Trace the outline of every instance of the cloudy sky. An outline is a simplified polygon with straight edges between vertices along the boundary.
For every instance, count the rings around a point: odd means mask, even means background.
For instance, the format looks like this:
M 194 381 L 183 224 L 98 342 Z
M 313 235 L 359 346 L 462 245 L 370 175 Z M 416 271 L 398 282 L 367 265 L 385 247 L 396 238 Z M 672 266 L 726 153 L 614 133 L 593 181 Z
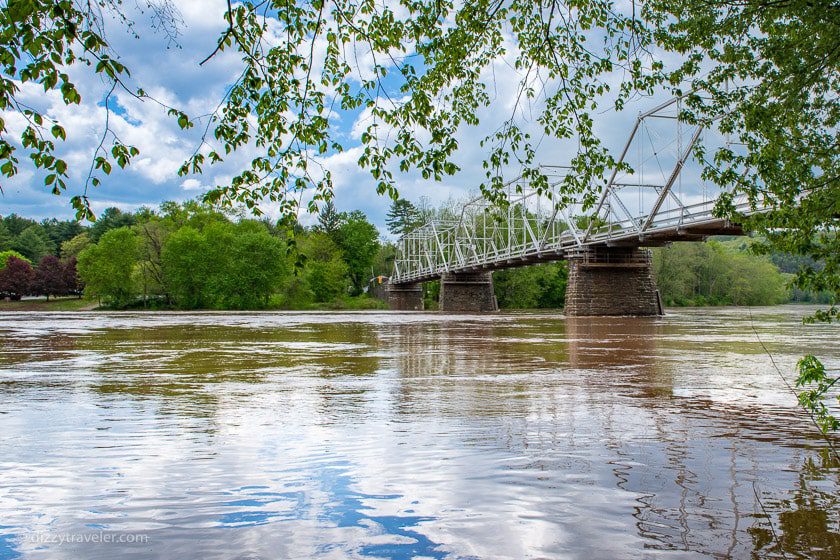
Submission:
M 176 43 L 169 42 L 166 35 L 151 28 L 148 14 L 133 13 L 139 39 L 112 22 L 106 33 L 110 43 L 131 72 L 131 81 L 153 96 L 192 115 L 206 114 L 214 108 L 243 65 L 233 50 L 216 56 L 203 66 L 198 63 L 213 51 L 224 26 L 225 0 L 175 0 L 183 22 Z M 184 200 L 201 195 L 207 188 L 224 183 L 251 159 L 247 151 L 231 156 L 224 164 L 207 168 L 203 176 L 178 177 L 177 170 L 199 143 L 196 130 L 185 134 L 160 106 L 117 94 L 111 103 L 111 126 L 123 142 L 138 147 L 141 153 L 126 170 L 117 170 L 99 187 L 89 192 L 95 212 L 113 205 L 128 210 L 169 200 Z M 64 124 L 69 137 L 61 152 L 71 165 L 71 185 L 67 194 L 55 197 L 44 186 L 42 176 L 22 166 L 20 175 L 3 184 L 4 194 L 0 195 L 0 214 L 16 213 L 33 218 L 72 217 L 69 196 L 80 192 L 94 151 L 101 137 L 106 114 L 102 101 L 108 85 L 88 71 L 70 69 L 84 99 L 80 106 L 65 107 L 55 92 L 45 95 L 42 89 L 32 85 L 22 85 L 21 99 L 41 108 Z M 432 204 L 466 197 L 483 179 L 481 139 L 496 129 L 503 117 L 511 113 L 520 76 L 512 66 L 513 55 L 498 59 L 486 73 L 492 84 L 493 106 L 481 112 L 482 125 L 460 129 L 457 161 L 463 171 L 439 183 L 423 180 L 415 173 L 399 176 L 400 195 L 415 202 L 426 196 Z M 376 194 L 373 179 L 355 163 L 361 151 L 362 114 L 340 114 L 334 123 L 335 133 L 344 143 L 346 151 L 326 157 L 326 166 L 332 170 L 336 186 L 336 204 L 340 210 L 363 210 L 384 233 L 384 217 L 391 200 Z M 637 113 L 656 105 L 664 96 L 635 101 L 622 113 L 607 111 L 596 114 L 596 129 L 608 146 L 618 151 L 626 140 Z M 539 160 L 547 164 L 567 163 L 574 147 L 544 138 L 539 147 Z M 19 118 L 6 114 L 7 124 L 13 132 L 23 125 Z M 270 216 L 277 212 L 267 204 L 262 208 Z M 306 216 L 300 217 L 305 224 L 312 219 Z

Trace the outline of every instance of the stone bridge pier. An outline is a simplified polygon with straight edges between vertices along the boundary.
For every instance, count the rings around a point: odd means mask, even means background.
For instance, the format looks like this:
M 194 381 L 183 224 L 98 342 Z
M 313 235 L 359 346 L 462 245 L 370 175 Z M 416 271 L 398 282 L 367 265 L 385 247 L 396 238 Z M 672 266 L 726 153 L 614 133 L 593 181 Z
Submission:
M 661 300 L 653 277 L 650 250 L 626 247 L 607 247 L 581 250 L 568 255 L 569 273 L 565 302 L 565 314 L 571 316 L 598 316 L 625 315 L 646 316 L 663 314 Z
M 440 310 L 446 312 L 490 312 L 498 310 L 492 279 L 492 272 L 479 272 L 477 273 L 443 273 L 441 280 L 440 297 L 439 302 Z
M 423 292 L 421 284 L 417 283 L 405 284 L 389 284 L 385 287 L 386 299 L 391 310 L 404 311 L 420 311 L 424 310 Z

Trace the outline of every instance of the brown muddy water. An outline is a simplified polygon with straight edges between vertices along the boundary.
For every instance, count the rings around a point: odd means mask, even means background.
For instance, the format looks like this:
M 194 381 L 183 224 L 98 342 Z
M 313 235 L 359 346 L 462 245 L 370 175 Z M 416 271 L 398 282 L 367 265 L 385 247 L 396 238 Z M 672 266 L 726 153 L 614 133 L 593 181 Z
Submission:
M 0 313 L 0 559 L 161 558 L 513 558 L 840 558 L 840 465 L 831 461 L 825 442 L 798 407 L 752 330 L 752 325 L 788 379 L 802 353 L 816 353 L 833 369 L 840 369 L 840 326 L 802 325 L 807 307 L 775 307 L 747 309 L 670 310 L 665 318 L 570 318 L 549 314 L 446 315 L 427 313 Z

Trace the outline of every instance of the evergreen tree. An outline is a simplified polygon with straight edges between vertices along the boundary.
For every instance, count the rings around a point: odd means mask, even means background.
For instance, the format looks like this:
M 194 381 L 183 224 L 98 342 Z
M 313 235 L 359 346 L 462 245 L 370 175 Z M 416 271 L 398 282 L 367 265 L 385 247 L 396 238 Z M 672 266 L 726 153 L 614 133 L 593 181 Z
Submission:
M 10 249 L 12 240 L 12 237 L 7 228 L 2 220 L 0 220 L 0 251 L 4 251 Z
M 41 258 L 49 254 L 53 254 L 55 248 L 53 244 L 42 227 L 38 224 L 34 224 L 25 229 L 13 239 L 11 246 L 14 250 L 22 254 L 33 262 L 39 262 Z
M 319 212 L 318 221 L 318 229 L 330 235 L 334 235 L 341 225 L 342 219 L 342 214 L 338 212 L 332 200 L 328 200 L 324 205 Z
M 390 233 L 401 236 L 412 230 L 419 225 L 420 219 L 420 214 L 416 207 L 409 201 L 405 199 L 398 199 L 393 201 L 386 217 L 386 224 Z
M 22 217 L 14 213 L 4 217 L 3 222 L 9 234 L 13 237 L 19 235 L 22 231 L 31 226 L 37 223 L 33 220 Z
M 91 241 L 96 242 L 108 231 L 122 227 L 129 227 L 135 225 L 136 219 L 134 215 L 130 213 L 124 213 L 119 208 L 111 207 L 103 211 L 94 224 L 89 230 L 89 234 Z

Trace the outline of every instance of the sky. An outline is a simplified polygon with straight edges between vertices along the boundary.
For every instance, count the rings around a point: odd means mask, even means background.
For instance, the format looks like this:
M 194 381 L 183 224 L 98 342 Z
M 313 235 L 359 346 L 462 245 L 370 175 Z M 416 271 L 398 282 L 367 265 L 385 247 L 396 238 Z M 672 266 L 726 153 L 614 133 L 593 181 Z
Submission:
M 243 67 L 234 50 L 216 55 L 202 67 L 198 63 L 212 52 L 224 27 L 225 0 L 175 0 L 180 17 L 179 35 L 173 43 L 164 32 L 152 30 L 148 13 L 130 12 L 139 39 L 111 20 L 106 30 L 111 46 L 131 72 L 131 82 L 157 98 L 192 115 L 206 114 L 217 106 L 226 89 Z M 216 184 L 223 184 L 250 161 L 253 153 L 246 150 L 232 155 L 221 165 L 208 167 L 202 176 L 178 177 L 177 170 L 198 145 L 199 135 L 196 129 L 185 134 L 160 106 L 117 93 L 111 102 L 111 126 L 123 142 L 138 147 L 140 154 L 125 171 L 117 169 L 98 187 L 87 192 L 97 213 L 112 205 L 127 210 L 156 205 L 165 200 L 185 200 L 197 197 Z M 106 115 L 103 100 L 109 84 L 81 68 L 69 68 L 84 99 L 80 106 L 66 107 L 56 92 L 44 93 L 42 88 L 23 83 L 20 98 L 59 120 L 68 132 L 68 140 L 58 150 L 72 167 L 69 192 L 55 197 L 44 185 L 42 175 L 22 164 L 20 173 L 10 181 L 5 181 L 0 199 L 0 214 L 15 213 L 37 219 L 52 217 L 69 218 L 74 214 L 69 202 L 71 195 L 81 193 L 94 150 L 100 141 Z M 401 196 L 419 204 L 422 197 L 434 206 L 449 199 L 462 200 L 474 193 L 484 179 L 483 160 L 485 153 L 478 142 L 497 128 L 502 115 L 508 115 L 513 107 L 520 74 L 512 67 L 513 54 L 497 59 L 485 73 L 488 82 L 492 81 L 492 106 L 480 111 L 481 125 L 461 128 L 458 132 L 459 150 L 455 159 L 462 171 L 439 182 L 424 180 L 415 172 L 397 176 Z M 385 235 L 385 217 L 391 200 L 376 193 L 374 179 L 358 166 L 365 112 L 338 114 L 334 124 L 336 135 L 344 141 L 345 152 L 327 155 L 323 164 L 332 171 L 335 182 L 335 203 L 340 211 L 362 210 Z M 608 147 L 618 152 L 626 140 L 638 113 L 654 106 L 667 96 L 663 94 L 633 102 L 621 113 L 609 110 L 595 112 L 595 127 Z M 544 138 L 538 149 L 538 160 L 551 166 L 568 162 L 575 146 Z M 24 126 L 19 115 L 3 114 L 12 133 Z M 266 203 L 261 209 L 270 217 L 277 217 L 277 209 Z M 303 224 L 313 223 L 314 217 L 301 214 L 300 219 Z M 541 135 L 536 123 L 528 124 L 537 138 Z M 526 123 L 530 115 L 522 115 Z

